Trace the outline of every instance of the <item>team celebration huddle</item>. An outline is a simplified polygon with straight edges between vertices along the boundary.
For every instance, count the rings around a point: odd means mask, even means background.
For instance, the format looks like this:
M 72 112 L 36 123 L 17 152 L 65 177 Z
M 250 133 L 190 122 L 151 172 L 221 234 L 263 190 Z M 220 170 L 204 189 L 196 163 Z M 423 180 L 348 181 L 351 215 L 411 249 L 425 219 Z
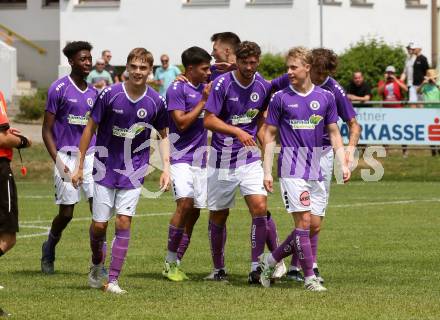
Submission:
M 234 208 L 237 188 L 243 197 L 250 214 L 250 240 L 251 256 L 248 283 L 269 287 L 282 277 L 304 284 L 305 291 L 326 291 L 323 278 L 318 269 L 318 247 L 320 231 L 328 202 L 334 164 L 343 182 L 348 182 L 360 131 L 355 112 L 342 87 L 331 77 L 337 66 L 337 56 L 330 49 L 294 47 L 286 55 L 286 72 L 275 79 L 264 79 L 258 72 L 261 49 L 256 42 L 242 41 L 235 33 L 223 32 L 212 35 L 212 54 L 196 45 L 185 50 L 180 54 L 184 71 L 170 86 L 163 97 L 146 83 L 153 66 L 153 55 L 145 48 L 135 48 L 128 53 L 126 64 L 127 81 L 108 86 L 100 92 L 85 81 L 92 68 L 92 45 L 83 41 L 70 42 L 63 50 L 71 67 L 71 74 L 53 82 L 49 90 L 43 126 L 43 140 L 54 163 L 55 202 L 60 208 L 52 223 L 48 237 L 42 245 L 41 271 L 46 274 L 55 273 L 56 247 L 73 216 L 75 204 L 84 196 L 89 203 L 92 217 L 89 232 L 90 237 L 91 263 L 88 279 L 89 286 L 115 294 L 126 293 L 119 280 L 131 239 L 131 225 L 142 190 L 144 179 L 151 164 L 150 150 L 157 140 L 162 163 L 159 183 L 161 192 L 171 189 L 176 205 L 163 243 L 167 250 L 161 274 L 170 281 L 191 281 L 185 273 L 185 252 L 189 250 L 193 229 L 203 208 L 209 210 L 208 237 L 204 249 L 211 250 L 213 270 L 204 280 L 228 281 L 228 269 L 224 262 L 227 236 L 227 222 L 230 210 Z M 274 192 L 274 171 L 278 174 L 283 204 L 293 220 L 291 232 L 279 243 L 276 224 L 268 206 L 268 193 Z M 337 123 L 340 117 L 349 127 L 349 143 L 345 148 Z M 115 214 L 115 236 L 107 236 L 107 225 Z M 276 152 L 278 156 L 277 170 L 272 167 Z

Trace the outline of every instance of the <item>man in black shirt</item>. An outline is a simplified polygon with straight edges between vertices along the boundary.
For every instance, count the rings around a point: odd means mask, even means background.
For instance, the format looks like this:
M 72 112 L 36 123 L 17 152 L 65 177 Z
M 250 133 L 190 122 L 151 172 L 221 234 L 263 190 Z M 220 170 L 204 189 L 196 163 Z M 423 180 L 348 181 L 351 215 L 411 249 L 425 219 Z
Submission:
M 105 63 L 105 70 L 109 72 L 112 78 L 114 84 L 120 82 L 118 75 L 116 74 L 114 66 L 110 65 L 110 61 L 112 57 L 111 51 L 109 50 L 106 50 L 102 51 L 102 59 L 104 59 Z
M 413 51 L 416 56 L 413 67 L 413 84 L 416 88 L 418 87 L 423 83 L 426 72 L 429 68 L 429 64 L 427 59 L 421 52 L 422 50 L 419 44 L 413 43 L 412 45 Z M 423 98 L 419 95 L 418 94 L 418 99 L 420 102 Z M 418 105 L 419 108 L 424 106 L 422 105 Z
M 347 88 L 347 95 L 348 99 L 354 103 L 359 102 L 354 106 L 358 107 L 362 107 L 366 106 L 362 103 L 369 101 L 371 98 L 371 89 L 369 85 L 365 82 L 361 71 L 355 71 L 353 74 L 352 80 Z

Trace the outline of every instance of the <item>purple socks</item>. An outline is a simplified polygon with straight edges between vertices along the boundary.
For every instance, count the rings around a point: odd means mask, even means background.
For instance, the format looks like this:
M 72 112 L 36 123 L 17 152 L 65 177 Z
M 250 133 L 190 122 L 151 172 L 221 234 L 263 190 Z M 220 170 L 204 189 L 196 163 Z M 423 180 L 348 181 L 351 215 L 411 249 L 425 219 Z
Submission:
M 295 229 L 288 237 L 272 254 L 272 255 L 277 262 L 291 254 L 293 249 L 294 250 L 299 259 L 300 264 L 303 270 L 305 278 L 306 277 L 314 276 L 313 267 L 313 259 L 310 241 L 310 230 Z
M 209 237 L 212 257 L 215 270 L 216 269 L 224 269 L 225 265 L 224 260 L 224 251 L 226 240 L 226 226 L 220 226 L 213 223 L 209 220 L 208 231 Z
M 267 223 L 267 216 L 261 217 L 256 217 L 252 219 L 251 232 L 251 258 L 253 263 L 258 263 L 258 258 L 264 251 L 266 241 Z
M 184 233 L 179 244 L 179 246 L 177 252 L 177 259 L 181 261 L 190 243 L 190 237 L 188 234 Z
M 266 243 L 268 248 L 270 252 L 273 252 L 278 246 L 278 238 L 277 229 L 274 221 L 269 215 L 267 219 L 266 239 Z
M 316 234 L 310 237 L 311 248 L 312 252 L 313 259 L 313 263 L 317 263 L 317 253 L 319 237 L 319 233 L 316 233 Z M 296 267 L 299 268 L 300 266 L 298 256 L 294 253 L 292 257 L 291 264 L 292 267 Z
M 109 270 L 109 283 L 117 280 L 121 271 L 128 249 L 129 242 L 130 238 L 130 230 L 117 229 L 115 233 L 115 237 L 113 241 L 112 247 L 111 260 Z

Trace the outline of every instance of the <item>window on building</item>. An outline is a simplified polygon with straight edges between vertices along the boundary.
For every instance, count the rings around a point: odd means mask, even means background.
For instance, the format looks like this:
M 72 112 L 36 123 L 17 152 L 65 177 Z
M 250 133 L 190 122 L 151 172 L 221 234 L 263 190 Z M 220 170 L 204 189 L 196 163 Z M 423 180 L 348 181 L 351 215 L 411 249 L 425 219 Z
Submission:
M 368 7 L 373 7 L 374 4 L 373 3 L 368 1 L 369 0 L 351 0 L 351 6 Z
M 406 7 L 409 8 L 423 8 L 421 9 L 427 8 L 427 4 L 422 3 L 422 1 L 420 0 L 406 0 Z
M 58 7 L 59 5 L 59 0 L 43 0 L 43 6 L 46 7 Z
M 293 0 L 247 0 L 246 4 L 251 6 L 254 5 L 291 5 L 293 4 Z
M 230 0 L 183 0 L 183 5 L 186 6 L 229 6 Z
M 333 0 L 318 0 L 318 2 L 319 6 L 322 2 L 323 5 L 328 5 L 341 6 L 342 4 L 342 2 L 341 1 Z
M 27 1 L 25 0 L 0 0 L 0 8 L 24 8 L 26 7 Z
M 119 7 L 120 5 L 120 0 L 79 0 L 79 4 L 78 7 Z

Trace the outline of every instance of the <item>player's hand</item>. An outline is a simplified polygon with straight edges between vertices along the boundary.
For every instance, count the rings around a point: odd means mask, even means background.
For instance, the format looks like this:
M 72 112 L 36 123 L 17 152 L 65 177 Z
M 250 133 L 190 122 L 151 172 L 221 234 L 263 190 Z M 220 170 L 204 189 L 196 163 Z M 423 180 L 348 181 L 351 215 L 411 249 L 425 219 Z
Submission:
M 273 179 L 272 175 L 267 175 L 269 176 L 265 176 L 263 183 L 264 183 L 264 186 L 267 192 L 272 193 L 273 193 Z
M 164 171 L 163 172 L 162 174 L 161 174 L 159 182 L 160 186 L 160 191 L 162 191 L 164 192 L 169 190 L 170 186 L 170 177 L 168 172 Z
M 349 168 L 347 167 L 349 166 L 343 165 L 342 167 L 343 179 L 344 183 L 347 183 L 349 180 L 351 176 L 351 172 Z
M 349 146 L 347 146 L 345 152 L 345 158 L 346 166 L 351 170 L 353 170 L 354 159 L 355 149 L 356 151 L 355 147 Z
M 237 128 L 236 138 L 245 146 L 250 147 L 256 146 L 256 142 L 254 140 L 253 136 L 252 136 L 243 130 L 239 128 Z
M 187 77 L 184 76 L 186 75 L 180 74 L 175 78 L 176 79 L 172 82 L 176 82 L 178 81 L 188 83 L 186 82 L 190 82 L 189 81 Z
M 204 89 L 202 93 L 202 100 L 206 101 L 207 100 L 212 87 L 212 82 L 211 82 L 207 84 Z
M 224 72 L 230 71 L 236 69 L 236 65 L 231 63 L 225 62 L 219 62 L 214 64 L 219 71 Z
M 78 170 L 71 178 L 72 185 L 77 189 L 80 187 L 83 182 L 83 170 L 79 169 Z

